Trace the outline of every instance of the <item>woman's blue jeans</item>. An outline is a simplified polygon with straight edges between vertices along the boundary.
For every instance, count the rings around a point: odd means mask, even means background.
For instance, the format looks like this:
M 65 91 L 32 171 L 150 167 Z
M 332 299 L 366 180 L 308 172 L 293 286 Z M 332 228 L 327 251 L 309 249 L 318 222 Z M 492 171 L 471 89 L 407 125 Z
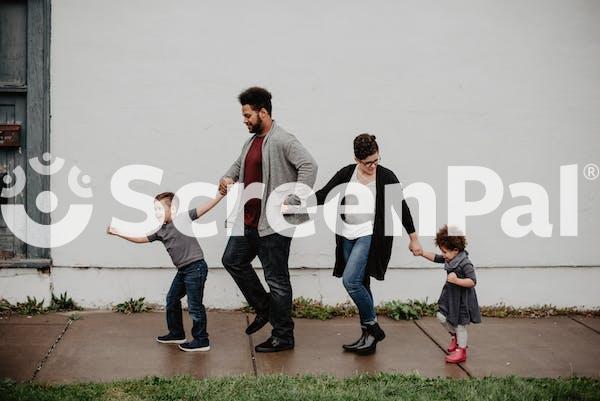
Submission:
M 342 238 L 342 246 L 345 263 L 345 267 L 343 275 L 343 284 L 349 295 L 357 307 L 359 312 L 361 323 L 363 325 L 372 323 L 376 321 L 376 316 L 373 298 L 370 288 L 365 283 L 366 266 L 368 259 L 372 236 L 370 235 L 351 240 L 346 238 Z

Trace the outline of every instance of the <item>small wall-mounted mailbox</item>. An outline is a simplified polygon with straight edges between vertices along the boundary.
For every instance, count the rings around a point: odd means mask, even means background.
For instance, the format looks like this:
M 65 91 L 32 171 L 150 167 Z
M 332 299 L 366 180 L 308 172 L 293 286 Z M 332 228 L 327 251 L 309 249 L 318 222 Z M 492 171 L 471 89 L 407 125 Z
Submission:
M 21 145 L 21 125 L 17 124 L 0 124 L 0 149 L 5 148 L 19 148 Z

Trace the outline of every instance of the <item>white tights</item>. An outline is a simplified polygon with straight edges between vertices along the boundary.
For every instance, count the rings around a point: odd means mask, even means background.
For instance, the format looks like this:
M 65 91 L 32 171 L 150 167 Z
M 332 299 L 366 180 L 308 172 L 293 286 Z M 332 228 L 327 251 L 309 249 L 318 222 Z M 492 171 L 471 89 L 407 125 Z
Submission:
M 468 335 L 467 334 L 466 326 L 462 325 L 454 326 L 449 323 L 444 315 L 438 312 L 436 316 L 440 322 L 452 335 L 456 335 L 459 348 L 466 348 L 467 344 Z

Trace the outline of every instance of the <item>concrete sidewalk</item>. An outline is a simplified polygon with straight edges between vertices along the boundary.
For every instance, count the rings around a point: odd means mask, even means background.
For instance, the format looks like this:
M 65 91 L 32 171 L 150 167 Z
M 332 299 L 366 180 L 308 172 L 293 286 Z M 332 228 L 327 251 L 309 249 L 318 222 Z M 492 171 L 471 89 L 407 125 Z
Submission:
M 155 336 L 165 333 L 164 311 L 127 315 L 110 312 L 89 311 L 76 313 L 82 318 L 70 322 L 67 314 L 53 314 L 31 317 L 14 317 L 0 319 L 0 376 L 20 381 L 30 381 L 46 383 L 97 382 L 153 376 L 189 375 L 197 377 L 282 373 L 291 374 L 328 374 L 341 377 L 364 373 L 386 372 L 405 373 L 414 372 L 431 377 L 443 376 L 457 378 L 514 375 L 533 377 L 566 377 L 573 376 L 600 377 L 600 318 L 566 317 L 538 319 L 484 319 L 483 323 L 469 327 L 469 360 L 460 366 L 445 364 L 444 358 L 448 337 L 435 318 L 427 318 L 413 322 L 398 322 L 381 317 L 380 322 L 388 337 L 380 344 L 375 355 L 364 357 L 342 352 L 341 345 L 355 339 L 359 333 L 357 318 L 342 318 L 325 321 L 296 319 L 296 349 L 274 354 L 255 354 L 252 347 L 269 336 L 269 325 L 251 337 L 244 335 L 244 329 L 252 317 L 240 312 L 212 311 L 208 313 L 208 326 L 212 350 L 206 353 L 188 353 L 180 351 L 176 346 L 156 343 Z M 186 315 L 185 325 L 189 332 L 191 324 Z

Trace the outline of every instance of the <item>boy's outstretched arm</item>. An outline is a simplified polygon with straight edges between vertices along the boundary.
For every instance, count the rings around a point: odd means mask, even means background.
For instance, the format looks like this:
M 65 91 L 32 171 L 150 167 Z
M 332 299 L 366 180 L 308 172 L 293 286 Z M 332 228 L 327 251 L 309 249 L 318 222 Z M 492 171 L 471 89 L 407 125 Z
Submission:
M 197 218 L 199 218 L 203 215 L 205 214 L 213 208 L 223 199 L 224 195 L 220 194 L 222 193 L 216 193 L 218 194 L 214 198 L 203 204 L 197 207 L 196 210 Z
M 122 234 L 117 231 L 114 227 L 108 226 L 107 230 L 107 234 L 112 235 L 114 235 L 122 238 L 134 243 L 146 243 L 150 242 L 147 237 L 133 237 Z

